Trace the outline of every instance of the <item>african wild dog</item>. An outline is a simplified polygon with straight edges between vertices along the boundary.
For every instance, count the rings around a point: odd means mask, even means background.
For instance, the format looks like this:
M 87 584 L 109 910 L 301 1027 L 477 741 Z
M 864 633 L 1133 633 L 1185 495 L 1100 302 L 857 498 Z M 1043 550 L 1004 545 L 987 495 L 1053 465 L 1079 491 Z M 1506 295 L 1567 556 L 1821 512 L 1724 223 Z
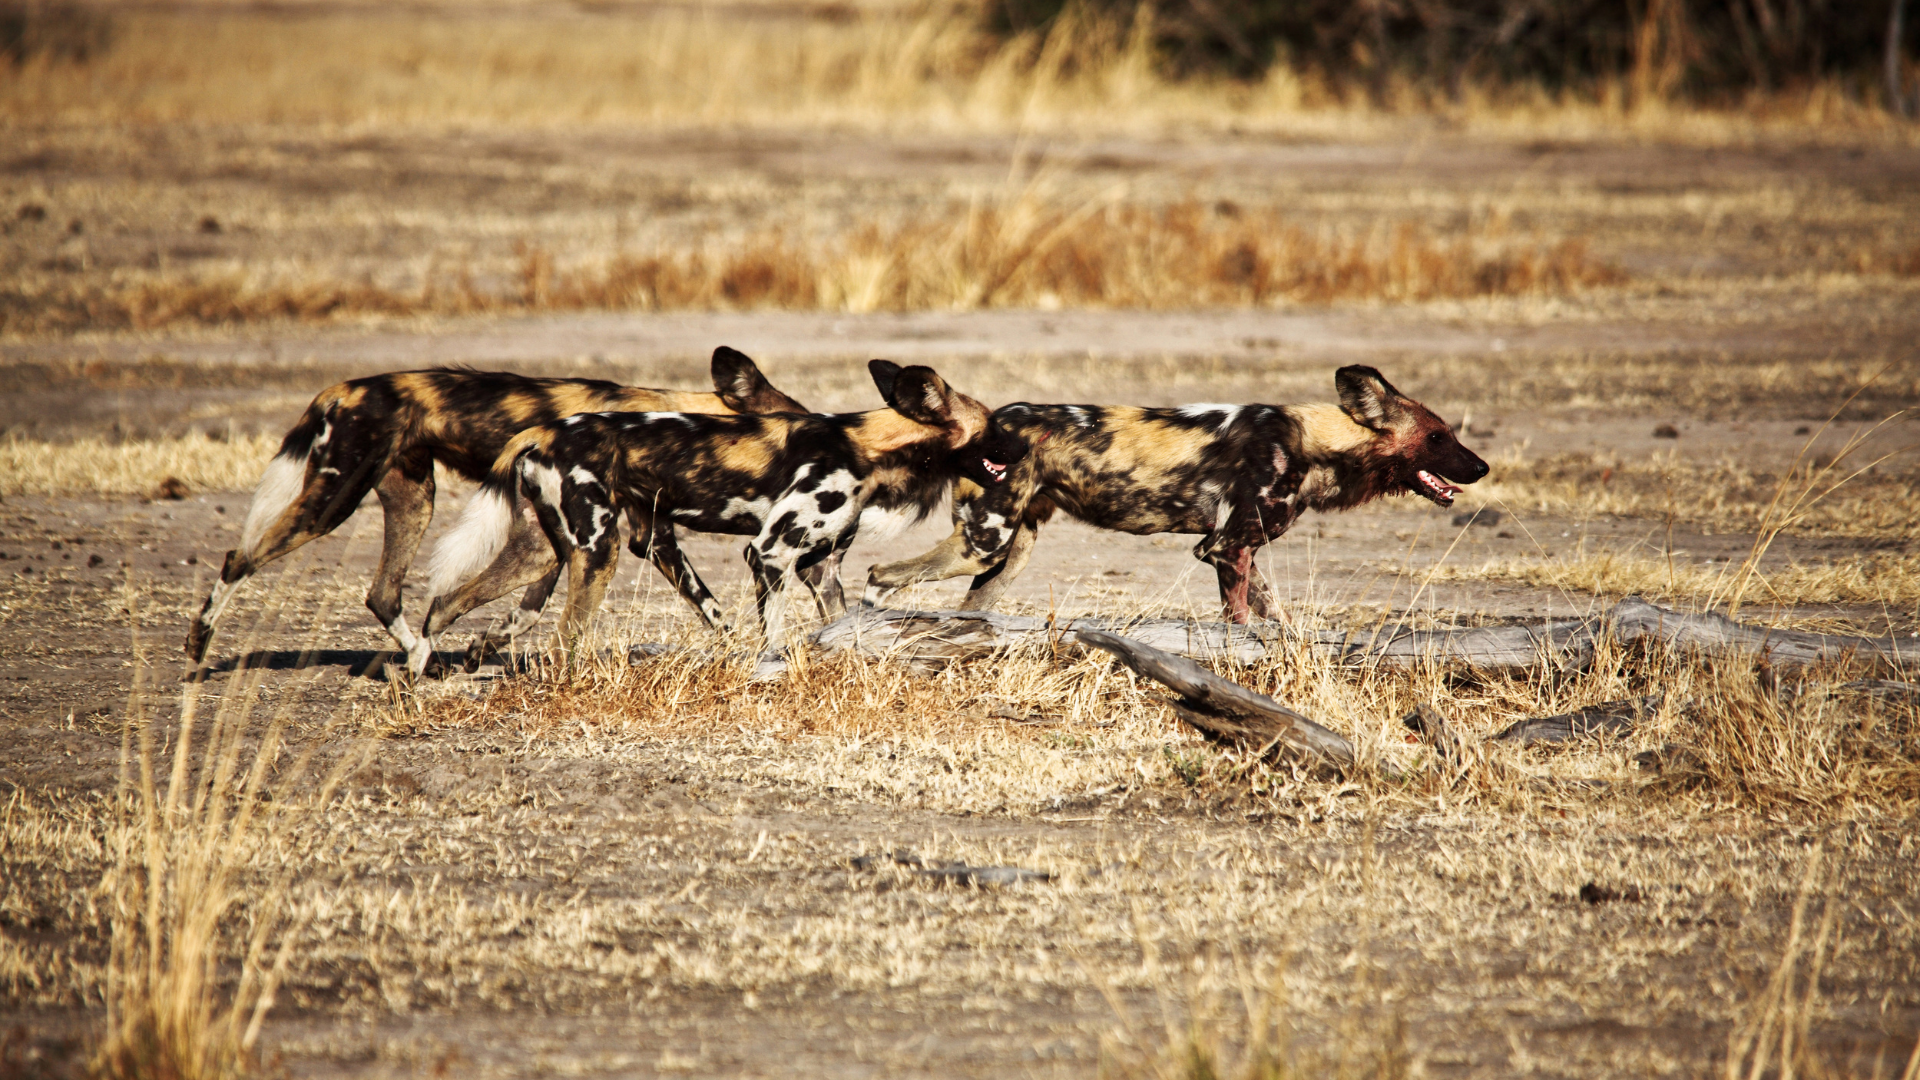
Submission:
M 1005 483 L 986 491 L 963 484 L 956 486 L 953 535 L 922 556 L 872 568 L 865 596 L 868 605 L 911 583 L 975 574 L 963 609 L 986 609 L 996 602 L 1029 559 L 1039 528 L 1058 509 L 1093 525 L 1136 534 L 1201 533 L 1194 555 L 1215 567 L 1226 616 L 1243 624 L 1252 615 L 1285 618 L 1253 566 L 1257 549 L 1284 534 L 1304 510 L 1345 510 L 1384 495 L 1414 492 L 1447 507 L 1459 489 L 1487 475 L 1488 465 L 1458 442 L 1446 423 L 1422 405 L 1398 393 L 1373 367 L 1347 366 L 1335 373 L 1339 405 L 1195 405 L 1162 409 L 1015 404 L 997 410 L 995 420 L 1030 443 L 1033 451 Z
M 528 427 L 589 410 L 676 410 L 692 413 L 804 413 L 806 408 L 771 385 L 748 356 L 723 346 L 712 354 L 714 393 L 631 388 L 603 380 L 532 378 L 506 373 L 442 369 L 385 374 L 341 383 L 320 393 L 285 438 L 256 489 L 238 548 L 228 552 L 219 579 L 192 625 L 184 649 L 195 663 L 202 659 L 218 619 L 241 582 L 267 564 L 336 529 L 354 513 L 369 490 L 377 492 L 385 514 L 384 547 L 366 605 L 403 649 L 414 650 L 418 643 L 401 614 L 402 583 L 431 520 L 435 490 L 434 462 L 468 479 L 480 481 L 511 437 Z
M 527 430 L 511 440 L 457 525 L 434 553 L 431 600 L 413 670 L 424 671 L 434 636 L 463 614 L 543 572 L 557 558 L 568 570 L 568 598 L 559 629 L 570 651 L 600 603 L 615 568 L 621 515 L 631 525 L 630 551 L 651 561 L 713 628 L 723 627 L 721 608 L 677 546 L 674 527 L 754 537 L 745 549 L 769 649 L 782 645 L 786 576 L 846 550 L 863 524 L 924 518 L 960 476 L 991 488 L 1026 454 L 1025 444 L 1005 434 L 982 404 L 948 387 L 931 368 L 873 360 L 869 370 L 890 408 L 841 415 L 697 416 L 668 412 L 583 414 Z M 550 546 L 545 554 L 509 540 L 523 500 L 531 505 Z

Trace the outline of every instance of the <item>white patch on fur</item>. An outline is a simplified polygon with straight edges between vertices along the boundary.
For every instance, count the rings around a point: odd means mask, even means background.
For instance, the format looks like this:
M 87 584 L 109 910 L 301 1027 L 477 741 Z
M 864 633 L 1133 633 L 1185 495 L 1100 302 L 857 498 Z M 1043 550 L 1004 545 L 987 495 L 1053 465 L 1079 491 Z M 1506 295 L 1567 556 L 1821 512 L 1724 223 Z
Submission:
M 575 546 L 584 549 L 590 549 L 597 545 L 599 540 L 605 535 L 609 519 L 613 516 L 613 510 L 603 504 L 595 504 L 592 508 L 592 531 L 590 535 L 583 537 L 577 534 L 571 535 Z
M 862 508 L 856 533 L 861 539 L 879 542 L 893 538 L 917 522 L 919 518 L 916 508 L 910 505 L 890 509 L 874 506 Z
M 1222 433 L 1226 432 L 1241 411 L 1241 406 L 1215 403 L 1199 403 L 1181 406 L 1176 410 L 1177 414 L 1190 419 L 1203 420 L 1216 413 L 1221 414 L 1221 418 L 1216 426 L 1216 430 Z
M 391 623 L 385 625 L 389 633 L 405 652 L 411 655 L 418 651 L 420 640 L 409 627 L 403 615 L 396 615 Z
M 558 511 L 561 506 L 562 477 L 558 470 L 543 463 L 523 457 L 515 470 L 536 488 L 541 503 Z
M 748 500 L 730 496 L 720 515 L 723 520 L 748 522 L 758 525 L 764 523 L 772 505 L 771 501 L 764 498 Z M 686 512 L 689 520 L 696 520 L 702 515 L 698 509 L 691 509 Z M 676 515 L 682 511 L 675 510 Z
M 307 455 L 296 456 L 279 455 L 270 461 L 257 486 L 243 529 L 240 550 L 250 553 L 272 525 L 300 495 L 306 483 Z
M 1323 505 L 1337 497 L 1341 490 L 1333 469 L 1316 464 L 1306 471 L 1297 492 L 1301 500 L 1309 507 Z
M 580 466 L 575 465 L 567 475 L 578 486 L 599 485 L 599 479 L 592 473 Z
M 429 598 L 436 598 L 451 592 L 475 577 L 491 565 L 505 547 L 514 519 L 514 508 L 502 493 L 482 488 L 470 501 L 452 530 L 437 543 L 430 571 Z
M 201 623 L 210 628 L 217 624 L 230 600 L 239 587 L 240 582 L 228 583 L 217 579 L 203 613 L 198 618 Z
M 1078 426 L 1084 428 L 1091 428 L 1095 425 L 1092 416 L 1086 409 L 1078 406 L 1070 406 L 1065 410 Z

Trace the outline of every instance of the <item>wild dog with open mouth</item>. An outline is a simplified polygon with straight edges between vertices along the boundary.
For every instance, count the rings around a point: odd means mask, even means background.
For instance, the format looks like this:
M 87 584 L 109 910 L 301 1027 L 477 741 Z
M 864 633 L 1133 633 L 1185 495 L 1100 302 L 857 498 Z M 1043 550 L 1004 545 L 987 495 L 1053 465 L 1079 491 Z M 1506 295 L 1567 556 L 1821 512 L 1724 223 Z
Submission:
M 285 438 L 255 491 L 239 547 L 227 553 L 220 578 L 191 626 L 184 648 L 192 661 L 201 661 L 222 612 L 242 582 L 269 563 L 338 528 L 355 512 L 370 489 L 377 493 L 385 514 L 385 545 L 365 604 L 401 647 L 411 652 L 419 647 L 401 612 L 402 584 L 433 515 L 435 461 L 469 480 L 480 481 L 512 436 L 529 427 L 585 411 L 664 410 L 703 414 L 805 412 L 805 407 L 773 386 L 747 355 L 723 346 L 712 354 L 713 393 L 632 388 L 603 380 L 532 378 L 506 373 L 440 369 L 385 374 L 341 383 L 320 393 Z
M 889 409 L 840 415 L 700 416 L 665 412 L 584 414 L 529 429 L 510 441 L 458 523 L 436 550 L 431 574 L 433 594 L 413 667 L 424 671 L 434 637 L 463 614 L 539 574 L 556 558 L 568 571 L 568 598 L 559 629 L 570 653 L 603 597 L 615 568 L 621 516 L 631 525 L 630 551 L 654 564 L 712 628 L 723 628 L 722 610 L 675 542 L 675 527 L 754 537 L 745 549 L 769 649 L 782 644 L 786 577 L 846 550 L 868 518 L 920 519 L 939 503 L 958 477 L 991 488 L 1027 454 L 1024 443 L 1007 435 L 981 403 L 948 387 L 931 368 L 873 360 L 868 367 Z M 550 547 L 545 554 L 509 542 L 523 502 L 532 506 Z
M 1385 495 L 1411 492 L 1448 507 L 1459 489 L 1487 475 L 1488 465 L 1459 443 L 1447 424 L 1422 405 L 1400 394 L 1372 367 L 1348 366 L 1335 372 L 1340 404 L 1266 405 L 1196 405 L 1156 408 L 1013 404 L 995 411 L 994 419 L 1030 444 L 1032 452 L 1005 483 L 989 489 L 956 486 L 953 535 L 922 556 L 872 568 L 864 599 L 870 606 L 907 584 L 974 574 L 963 609 L 991 608 L 1029 559 L 1040 526 L 1058 510 L 1096 526 L 1137 534 L 1198 533 L 1194 556 L 1215 567 L 1226 616 L 1241 624 L 1254 615 L 1285 618 L 1253 567 L 1256 550 L 1285 533 L 1304 510 L 1345 510 Z

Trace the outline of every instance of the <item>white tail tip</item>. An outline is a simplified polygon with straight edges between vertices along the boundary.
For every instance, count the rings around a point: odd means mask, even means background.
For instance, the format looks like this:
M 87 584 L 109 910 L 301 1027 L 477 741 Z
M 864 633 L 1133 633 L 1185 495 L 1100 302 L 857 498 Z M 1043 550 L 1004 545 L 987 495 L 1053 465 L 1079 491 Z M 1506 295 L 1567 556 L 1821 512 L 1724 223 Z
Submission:
M 255 490 L 243 528 L 240 551 L 251 552 L 273 524 L 301 494 L 306 484 L 307 453 L 278 455 L 269 462 Z
M 491 565 L 505 547 L 513 521 L 513 509 L 508 498 L 501 493 L 485 488 L 476 493 L 451 531 L 439 541 L 431 564 L 429 595 L 434 598 L 447 594 L 478 575 Z

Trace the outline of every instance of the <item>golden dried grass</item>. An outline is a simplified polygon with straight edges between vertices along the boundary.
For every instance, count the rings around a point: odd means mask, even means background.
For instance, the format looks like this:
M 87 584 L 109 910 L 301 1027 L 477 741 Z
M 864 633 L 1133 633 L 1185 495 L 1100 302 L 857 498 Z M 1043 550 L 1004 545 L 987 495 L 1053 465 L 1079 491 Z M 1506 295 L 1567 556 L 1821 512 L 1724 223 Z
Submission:
M 1515 449 L 1494 458 L 1492 474 L 1465 497 L 1473 505 L 1501 505 L 1586 516 L 1609 515 L 1682 521 L 1720 531 L 1758 531 L 1766 522 L 1771 499 L 1782 483 L 1803 483 L 1824 466 L 1818 461 L 1797 463 L 1793 472 L 1774 472 L 1731 456 L 1715 461 L 1687 461 L 1666 452 L 1638 460 L 1614 454 L 1567 453 L 1529 459 Z M 1920 537 L 1920 521 L 1909 510 L 1920 497 L 1920 469 L 1908 458 L 1895 458 L 1860 474 L 1796 515 L 1792 530 L 1802 534 L 1894 541 Z
M 201 717 L 202 684 L 189 680 L 181 690 L 177 724 L 155 715 L 151 669 L 135 633 L 136 675 L 122 734 L 119 779 L 105 831 L 106 870 L 100 883 L 110 944 L 101 989 L 105 1027 L 89 1071 L 104 1080 L 227 1080 L 257 1072 L 254 1046 L 293 956 L 294 929 L 287 921 L 289 873 L 275 868 L 276 851 L 338 787 L 356 755 L 341 755 L 328 775 L 313 777 L 309 770 L 325 737 L 296 752 L 288 747 L 289 701 L 261 717 L 267 671 L 242 668 L 220 696 L 210 717 Z M 282 632 L 295 608 L 283 587 L 277 604 L 271 602 L 249 640 L 278 620 Z M 130 616 L 140 602 L 129 578 L 125 600 Z
M 1749 97 L 1734 108 L 1703 109 L 1633 92 L 1628 79 L 1605 82 L 1592 94 L 1551 93 L 1531 86 L 1467 85 L 1444 91 L 1393 76 L 1367 94 L 1347 94 L 1281 64 L 1256 83 L 1168 79 L 1159 72 L 1143 30 L 1096 18 L 1063 18 L 1045 36 L 1023 35 L 1002 44 L 982 34 L 970 6 L 939 4 L 854 10 L 834 8 L 829 19 L 798 11 L 501 8 L 389 13 L 343 7 L 270 12 L 197 9 L 123 11 L 111 48 L 84 65 L 34 57 L 0 85 L 0 116 L 32 123 L 314 123 L 362 126 L 599 124 L 926 127 L 1069 132 L 1248 127 L 1324 135 L 1387 134 L 1400 114 L 1438 114 L 1470 130 L 1580 138 L 1620 134 L 1712 143 L 1742 142 L 1771 133 L 1911 142 L 1914 131 L 1835 80 Z
M 534 662 L 543 675 L 509 681 L 481 700 L 442 699 L 425 711 L 393 716 L 396 731 L 490 731 L 524 739 L 558 738 L 569 732 L 624 739 L 731 733 L 827 749 L 827 759 L 795 772 L 768 762 L 768 775 L 940 812 L 1036 812 L 1066 796 L 1126 780 L 1129 766 L 1151 784 L 1186 790 L 1189 801 L 1291 800 L 1298 791 L 1289 765 L 1272 766 L 1203 748 L 1172 719 L 1159 688 L 1115 666 L 1102 654 L 1056 656 L 1049 647 L 1022 647 L 995 661 L 957 665 L 934 679 L 917 677 L 901 664 L 842 656 L 800 662 L 781 683 L 750 684 L 745 666 L 714 655 L 712 639 L 697 633 L 684 652 L 637 665 L 606 661 L 562 671 L 550 658 Z M 1588 670 L 1572 675 L 1463 678 L 1441 667 L 1405 673 L 1349 669 L 1324 656 L 1282 646 L 1262 663 L 1228 669 L 1230 677 L 1287 702 L 1353 740 L 1365 768 L 1350 780 L 1391 805 L 1416 806 L 1443 789 L 1451 802 L 1511 809 L 1531 805 L 1542 796 L 1514 755 L 1502 766 L 1452 780 L 1423 771 L 1423 755 L 1395 722 L 1425 700 L 1476 734 L 1490 734 L 1515 720 L 1658 691 L 1669 695 L 1670 709 L 1630 740 L 1634 749 L 1656 748 L 1675 736 L 1703 748 L 1718 763 L 1710 781 L 1671 796 L 1691 805 L 1794 808 L 1795 812 L 1896 814 L 1920 803 L 1920 733 L 1904 720 L 1912 706 L 1887 706 L 1884 744 L 1847 726 L 1844 718 L 1873 716 L 1823 692 L 1788 699 L 1772 696 L 1750 662 L 1711 660 L 1664 648 L 1606 648 Z M 1061 753 L 1049 725 L 1101 725 L 1075 741 L 1091 754 Z M 946 776 L 906 775 L 889 763 L 898 756 L 950 762 Z M 1599 775 L 1612 784 L 1633 785 L 1618 746 Z M 1872 666 L 1840 664 L 1809 677 L 1825 687 Z M 1291 611 L 1309 625 L 1331 625 L 1336 614 L 1299 603 Z M 1381 762 L 1417 779 L 1402 785 L 1369 771 Z M 602 627 L 603 642 L 621 635 Z
M 288 281 L 265 275 L 144 275 L 109 284 L 52 279 L 0 294 L 0 330 L 23 333 L 293 319 L 499 312 L 777 308 L 858 311 L 1052 306 L 1168 308 L 1563 294 L 1625 281 L 1623 271 L 1590 255 L 1583 239 L 1514 236 L 1501 221 L 1486 218 L 1445 237 L 1411 223 L 1383 221 L 1360 232 L 1304 228 L 1273 209 L 1245 211 L 1229 203 L 1140 206 L 1105 197 L 1070 200 L 1030 187 L 983 205 L 955 205 L 891 227 L 863 225 L 842 236 L 813 238 L 779 228 L 704 248 L 617 256 L 599 263 L 564 268 L 543 248 L 523 247 L 517 289 L 490 293 L 475 286 L 470 273 L 449 274 L 407 291 L 363 283 Z
M 1798 695 L 1772 694 L 1748 664 L 1608 648 L 1585 673 L 1478 681 L 1455 673 L 1353 671 L 1288 655 L 1228 672 L 1354 735 L 1369 763 L 1392 762 L 1417 780 L 1332 782 L 1209 747 L 1176 726 L 1153 691 L 1103 659 L 1032 650 L 919 679 L 887 661 L 827 659 L 774 686 L 747 686 L 736 662 L 691 654 L 511 680 L 480 701 L 430 687 L 386 712 L 380 767 L 352 774 L 345 797 L 322 803 L 276 789 L 282 840 L 236 859 L 234 911 L 259 912 L 284 871 L 282 992 L 314 1017 L 373 1018 L 432 1009 L 497 1018 L 602 1009 L 670 1018 L 716 994 L 772 1024 L 813 1023 L 869 1001 L 948 1018 L 966 993 L 995 1025 L 1103 989 L 1123 1007 L 1102 1066 L 1123 1076 L 1415 1075 L 1453 1040 L 1483 1035 L 1474 1014 L 1503 1000 L 1502 1022 L 1541 1028 L 1566 1014 L 1752 1032 L 1776 1049 L 1783 1016 L 1812 1065 L 1823 1020 L 1804 994 L 1750 994 L 1783 953 L 1778 911 L 1809 872 L 1801 841 L 1826 832 L 1848 838 L 1822 873 L 1838 896 L 1828 970 L 1897 980 L 1912 946 L 1910 861 L 1895 856 L 1918 791 L 1913 708 L 1840 693 L 1848 668 L 1812 672 Z M 10 917 L 47 920 L 60 932 L 17 952 L 6 1001 L 30 1007 L 70 1004 L 106 981 L 82 898 L 61 893 L 54 867 L 84 868 L 116 849 L 113 805 L 15 798 L 0 823 L 8 857 L 35 870 L 1 888 Z M 1547 752 L 1488 747 L 1480 770 L 1431 773 L 1394 718 L 1428 699 L 1476 738 L 1512 720 L 1659 686 L 1675 703 L 1630 739 Z M 959 890 L 892 866 L 852 873 L 847 854 L 897 842 L 976 865 L 1021 865 L 1055 874 L 1045 885 Z M 1629 1050 L 1575 1041 L 1559 1070 L 1593 1077 L 1709 1064 L 1664 1041 Z M 1674 740 L 1696 747 L 1701 773 L 1642 786 L 1630 755 Z M 356 590 L 316 594 L 312 584 L 293 592 L 303 626 L 358 609 Z M 369 1051 L 330 1040 L 284 1048 L 292 1061 Z M 1635 893 L 1615 909 L 1588 908 L 1577 895 L 1590 883 Z M 1052 824 L 1060 811 L 1113 822 L 1099 833 Z M 239 984 L 231 967 L 209 982 L 222 1004 Z M 795 823 L 811 813 L 835 822 L 830 836 Z M 1415 1012 L 1421 1037 L 1401 1035 L 1399 1011 Z
M 116 442 L 94 437 L 55 444 L 11 437 L 0 439 L 0 495 L 56 495 L 80 493 L 111 495 L 153 495 L 169 477 L 182 481 L 190 492 L 251 490 L 280 442 L 279 435 L 238 435 L 218 440 L 195 434 L 173 439 Z
M 1644 596 L 1653 600 L 1684 599 L 1710 604 L 1732 595 L 1741 565 L 1730 561 L 1705 566 L 1690 558 L 1673 560 L 1655 552 L 1583 551 L 1551 558 L 1493 558 L 1478 566 L 1443 565 L 1432 570 L 1436 581 L 1502 581 L 1583 592 L 1605 597 Z M 1906 612 L 1920 606 L 1920 555 L 1895 552 L 1844 556 L 1825 563 L 1790 563 L 1757 571 L 1746 593 L 1750 600 L 1788 604 L 1871 604 Z

